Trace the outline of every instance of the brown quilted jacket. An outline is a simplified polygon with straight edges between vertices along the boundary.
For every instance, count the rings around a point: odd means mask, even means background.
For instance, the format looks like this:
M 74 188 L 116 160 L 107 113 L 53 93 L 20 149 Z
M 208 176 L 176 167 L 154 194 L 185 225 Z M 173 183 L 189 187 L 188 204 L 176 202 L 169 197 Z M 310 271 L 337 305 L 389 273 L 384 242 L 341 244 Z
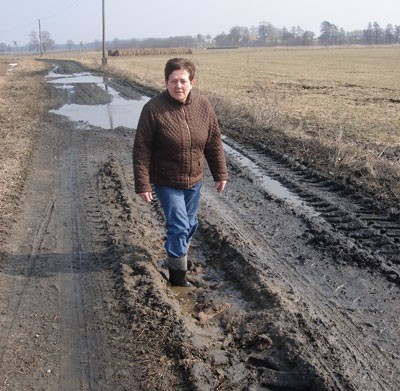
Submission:
M 228 176 L 220 131 L 215 114 L 208 100 L 202 96 L 191 92 L 184 103 L 179 102 L 171 97 L 166 89 L 165 91 L 150 100 L 143 108 L 139 121 L 134 142 L 133 159 L 136 193 L 148 192 L 152 190 L 151 183 L 177 188 L 187 189 L 192 187 L 203 179 L 204 171 L 204 164 L 206 159 L 215 182 L 227 180 Z

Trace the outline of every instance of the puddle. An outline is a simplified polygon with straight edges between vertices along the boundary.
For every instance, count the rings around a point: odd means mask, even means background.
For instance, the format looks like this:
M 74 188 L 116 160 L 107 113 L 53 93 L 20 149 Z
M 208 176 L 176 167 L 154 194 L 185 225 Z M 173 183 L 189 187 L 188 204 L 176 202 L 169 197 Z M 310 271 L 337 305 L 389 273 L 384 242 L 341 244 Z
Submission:
M 136 129 L 137 125 L 142 108 L 150 98 L 142 95 L 139 100 L 125 98 L 115 89 L 109 86 L 107 80 L 87 72 L 65 75 L 56 73 L 57 67 L 48 73 L 46 77 L 48 83 L 55 84 L 56 88 L 64 90 L 67 96 L 67 102 L 75 93 L 77 84 L 83 84 L 88 83 L 93 84 L 101 88 L 111 96 L 111 102 L 106 104 L 92 105 L 84 105 L 72 103 L 67 103 L 58 109 L 54 110 L 50 110 L 50 112 L 68 117 L 72 121 L 78 122 L 83 125 L 83 128 L 88 125 L 112 130 L 120 126 Z
M 9 63 L 9 67 L 11 67 L 7 69 L 7 72 L 10 72 L 14 70 L 16 66 L 17 68 L 18 64 L 19 63 Z
M 258 165 L 230 146 L 224 143 L 225 152 L 234 158 L 236 163 L 248 170 L 256 177 L 258 184 L 270 194 L 278 198 L 283 200 L 288 204 L 297 208 L 301 208 L 309 214 L 316 217 L 320 215 L 315 209 L 308 205 L 299 197 L 284 186 L 278 181 L 267 176 Z M 232 140 L 228 140 L 230 144 L 233 144 Z

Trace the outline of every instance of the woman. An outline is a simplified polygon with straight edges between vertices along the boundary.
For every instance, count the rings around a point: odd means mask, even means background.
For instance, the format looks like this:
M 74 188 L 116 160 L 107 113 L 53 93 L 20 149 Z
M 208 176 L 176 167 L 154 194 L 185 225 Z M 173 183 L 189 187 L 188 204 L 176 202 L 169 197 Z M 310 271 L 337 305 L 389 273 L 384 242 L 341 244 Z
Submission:
M 190 286 L 186 279 L 187 265 L 187 252 L 190 241 L 198 226 L 198 206 L 204 171 L 205 159 L 214 178 L 216 191 L 220 194 L 225 187 L 228 175 L 220 132 L 216 116 L 209 101 L 203 96 L 193 93 L 192 89 L 195 84 L 195 66 L 191 61 L 181 58 L 173 58 L 167 62 L 164 70 L 166 90 L 150 100 L 143 108 L 138 124 L 133 149 L 133 158 L 135 181 L 135 191 L 145 202 L 153 201 L 152 186 L 160 202 L 166 218 L 167 238 L 165 245 L 170 284 L 180 286 Z

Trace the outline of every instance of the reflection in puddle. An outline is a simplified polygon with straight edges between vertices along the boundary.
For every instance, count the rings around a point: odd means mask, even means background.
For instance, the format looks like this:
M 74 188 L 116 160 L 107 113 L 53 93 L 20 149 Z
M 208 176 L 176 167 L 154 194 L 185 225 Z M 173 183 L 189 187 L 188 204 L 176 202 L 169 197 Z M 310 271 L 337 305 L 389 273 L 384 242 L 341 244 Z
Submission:
M 15 68 L 16 67 L 18 66 L 18 63 L 10 63 L 9 66 L 10 68 L 7 69 L 7 73 L 13 71 Z
M 68 117 L 70 120 L 106 129 L 114 129 L 121 126 L 133 129 L 137 127 L 138 120 L 143 106 L 150 98 L 142 96 L 139 100 L 125 98 L 116 90 L 108 85 L 107 80 L 102 77 L 93 75 L 89 73 L 78 73 L 70 75 L 64 75 L 56 73 L 57 66 L 47 75 L 48 83 L 56 84 L 56 88 L 60 88 L 66 91 L 67 97 L 72 96 L 75 92 L 76 84 L 92 83 L 101 88 L 109 94 L 112 98 L 110 103 L 99 105 L 84 105 L 67 103 L 57 110 L 50 110 L 50 112 Z
M 320 214 L 315 209 L 305 204 L 303 200 L 285 187 L 279 182 L 269 177 L 258 165 L 236 150 L 225 143 L 224 144 L 225 152 L 234 158 L 236 163 L 250 171 L 257 179 L 257 182 L 270 194 L 282 200 L 295 207 L 300 207 L 309 213 L 313 216 L 317 216 Z M 232 143 L 231 139 L 229 142 Z

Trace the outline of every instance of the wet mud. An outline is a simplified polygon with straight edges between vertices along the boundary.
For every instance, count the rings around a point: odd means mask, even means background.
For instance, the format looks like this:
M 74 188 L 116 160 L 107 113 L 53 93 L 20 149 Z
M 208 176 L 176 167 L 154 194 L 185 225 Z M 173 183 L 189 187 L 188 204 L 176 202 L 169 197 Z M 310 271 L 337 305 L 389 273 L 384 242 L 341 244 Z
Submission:
M 288 156 L 282 156 L 261 143 L 249 143 L 236 132 L 226 132 L 224 140 L 230 176 L 226 190 L 221 196 L 216 193 L 209 173 L 205 177 L 199 213 L 200 225 L 189 251 L 191 289 L 169 286 L 164 260 L 164 219 L 157 200 L 147 206 L 135 195 L 131 158 L 134 127 L 103 127 L 85 122 L 75 122 L 51 111 L 46 117 L 25 185 L 20 214 L 16 218 L 0 263 L 1 316 L 0 363 L 0 389 L 203 390 L 397 390 L 400 384 L 399 318 L 400 252 L 400 215 L 395 205 L 381 205 L 372 195 L 311 170 Z M 109 103 L 107 91 L 98 85 L 89 87 L 81 84 L 68 99 L 88 105 Z M 66 92 L 49 85 L 49 95 L 56 110 L 66 103 Z M 56 76 L 84 72 L 76 63 L 59 62 Z M 112 79 L 109 83 L 125 97 L 139 96 L 124 82 Z

